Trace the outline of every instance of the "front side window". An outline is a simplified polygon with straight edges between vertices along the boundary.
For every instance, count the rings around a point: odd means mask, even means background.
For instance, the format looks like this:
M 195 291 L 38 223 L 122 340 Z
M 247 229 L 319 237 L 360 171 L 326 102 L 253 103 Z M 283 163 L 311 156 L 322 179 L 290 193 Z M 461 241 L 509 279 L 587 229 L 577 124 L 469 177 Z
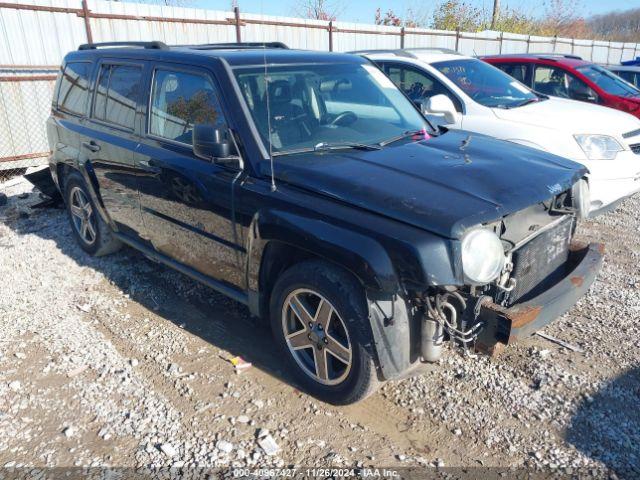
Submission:
M 628 97 L 636 97 L 640 96 L 640 91 L 617 76 L 604 68 L 597 65 L 585 65 L 576 68 L 577 71 L 584 75 L 609 94 Z
M 89 77 L 91 64 L 86 62 L 73 62 L 66 65 L 61 77 L 57 100 L 60 109 L 69 113 L 80 115 L 85 115 L 89 89 Z
M 568 98 L 583 101 L 591 101 L 595 102 L 597 99 L 597 94 L 586 83 L 563 69 L 556 67 L 544 65 L 537 65 L 535 70 L 534 81 L 534 86 L 535 90 L 548 95 L 564 98 Z
M 182 143 L 192 146 L 192 133 L 195 124 L 204 124 L 211 125 L 217 128 L 224 128 L 225 120 L 212 83 L 206 76 L 192 73 L 173 71 L 165 69 L 156 69 L 153 80 L 149 127 L 149 133 L 155 136 Z
M 100 70 L 93 112 L 93 117 L 100 120 L 125 128 L 134 130 L 136 108 L 140 97 L 142 82 L 142 70 L 141 66 L 103 64 Z
M 492 108 L 513 108 L 540 100 L 538 96 L 522 84 L 499 69 L 482 61 L 475 59 L 461 59 L 433 63 L 432 65 L 453 82 L 472 99 L 481 105 Z
M 462 112 L 462 108 L 460 100 L 456 97 L 438 80 L 427 73 L 412 67 L 405 65 L 385 64 L 385 71 L 391 80 L 414 102 L 422 102 L 436 95 L 441 94 L 448 96 L 454 104 L 458 112 Z
M 236 78 L 262 139 L 276 154 L 290 151 L 344 143 L 371 145 L 408 132 L 426 129 L 428 124 L 416 108 L 379 69 L 372 65 L 356 63 L 335 64 L 302 64 L 270 67 L 266 75 L 264 66 L 236 68 Z

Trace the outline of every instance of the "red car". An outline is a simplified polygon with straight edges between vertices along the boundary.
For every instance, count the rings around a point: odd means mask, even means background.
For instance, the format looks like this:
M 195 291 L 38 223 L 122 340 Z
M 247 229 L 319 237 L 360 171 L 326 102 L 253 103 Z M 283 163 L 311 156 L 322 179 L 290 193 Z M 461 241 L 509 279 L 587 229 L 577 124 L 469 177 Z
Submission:
M 640 119 L 640 91 L 605 68 L 572 55 L 548 54 L 511 54 L 507 55 L 487 56 L 481 58 L 485 61 L 499 68 L 534 90 L 547 95 L 595 103 L 617 109 L 632 114 Z

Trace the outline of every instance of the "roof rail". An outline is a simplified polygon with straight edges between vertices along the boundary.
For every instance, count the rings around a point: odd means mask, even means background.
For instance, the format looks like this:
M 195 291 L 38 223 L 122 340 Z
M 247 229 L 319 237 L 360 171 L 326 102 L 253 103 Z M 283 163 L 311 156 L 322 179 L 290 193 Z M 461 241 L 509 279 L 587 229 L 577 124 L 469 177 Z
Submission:
M 430 52 L 434 52 L 450 54 L 455 55 L 462 55 L 461 53 L 455 50 L 447 48 L 435 47 L 415 47 L 413 48 L 409 48 L 405 50 L 411 51 L 415 51 L 419 52 L 421 51 Z
M 352 54 L 364 55 L 369 54 L 391 54 L 402 57 L 417 58 L 415 54 L 403 49 L 374 49 L 370 50 L 361 50 L 346 52 Z
M 514 57 L 541 58 L 553 60 L 555 58 L 563 58 L 579 60 L 583 60 L 583 58 L 577 55 L 569 54 L 556 53 L 550 52 L 552 53 L 513 53 L 509 54 L 489 55 L 481 55 L 478 57 L 485 58 L 491 58 Z
M 158 41 L 151 41 L 147 42 L 143 41 L 123 41 L 119 42 L 109 42 L 93 43 L 81 44 L 77 50 L 89 50 L 96 49 L 104 47 L 138 47 L 148 49 L 159 49 L 163 50 L 168 49 L 168 46 L 162 42 Z
M 365 50 L 352 51 L 347 53 L 364 55 L 369 54 L 392 54 L 398 56 L 412 58 L 417 58 L 416 54 L 412 52 L 430 52 L 457 55 L 462 55 L 462 54 L 454 50 L 446 48 L 430 47 L 417 48 L 395 49 Z
M 570 54 L 554 53 L 533 53 L 529 55 L 532 55 L 542 57 L 558 57 L 571 59 L 582 60 L 582 57 L 581 57 L 577 55 Z
M 287 45 L 281 42 L 233 42 L 229 43 L 219 43 L 195 45 L 176 45 L 179 47 L 201 50 L 230 49 L 290 49 Z

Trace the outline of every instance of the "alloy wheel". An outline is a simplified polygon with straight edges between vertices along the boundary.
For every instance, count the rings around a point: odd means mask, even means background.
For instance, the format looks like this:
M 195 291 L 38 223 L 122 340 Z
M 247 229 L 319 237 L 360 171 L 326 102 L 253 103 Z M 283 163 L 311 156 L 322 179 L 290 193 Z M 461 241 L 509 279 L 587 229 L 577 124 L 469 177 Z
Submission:
M 352 367 L 353 350 L 346 326 L 334 306 L 325 298 L 317 292 L 307 289 L 296 289 L 286 297 L 282 310 L 282 325 L 287 346 L 296 362 L 306 374 L 316 381 L 325 385 L 337 385 L 346 379 Z
M 70 195 L 70 201 L 69 206 L 74 227 L 79 235 L 86 244 L 90 245 L 94 243 L 97 237 L 96 230 L 96 225 L 95 218 L 92 206 L 83 190 L 77 186 L 72 188 Z

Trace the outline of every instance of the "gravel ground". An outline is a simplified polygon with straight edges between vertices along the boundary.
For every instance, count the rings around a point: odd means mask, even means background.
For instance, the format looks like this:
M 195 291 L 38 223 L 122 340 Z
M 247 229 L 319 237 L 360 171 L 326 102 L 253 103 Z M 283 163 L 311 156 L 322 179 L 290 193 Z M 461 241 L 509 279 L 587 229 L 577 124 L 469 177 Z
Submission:
M 32 467 L 111 466 L 123 467 L 352 466 L 524 467 L 544 471 L 551 468 L 565 474 L 587 471 L 595 475 L 631 478 L 640 476 L 640 275 L 637 267 L 640 256 L 640 196 L 626 201 L 617 211 L 580 226 L 580 237 L 607 243 L 606 264 L 588 295 L 569 313 L 544 330 L 581 350 L 576 352 L 537 336 L 507 349 L 500 358 L 467 358 L 448 350 L 441 363 L 416 377 L 388 384 L 366 401 L 343 409 L 323 404 L 297 391 L 275 352 L 268 331 L 250 318 L 246 308 L 129 249 L 98 259 L 88 257 L 75 245 L 65 213 L 57 209 L 30 209 L 39 199 L 26 182 L 0 186 L 9 199 L 0 214 L 0 466 Z M 238 374 L 229 360 L 238 354 L 254 366 Z

